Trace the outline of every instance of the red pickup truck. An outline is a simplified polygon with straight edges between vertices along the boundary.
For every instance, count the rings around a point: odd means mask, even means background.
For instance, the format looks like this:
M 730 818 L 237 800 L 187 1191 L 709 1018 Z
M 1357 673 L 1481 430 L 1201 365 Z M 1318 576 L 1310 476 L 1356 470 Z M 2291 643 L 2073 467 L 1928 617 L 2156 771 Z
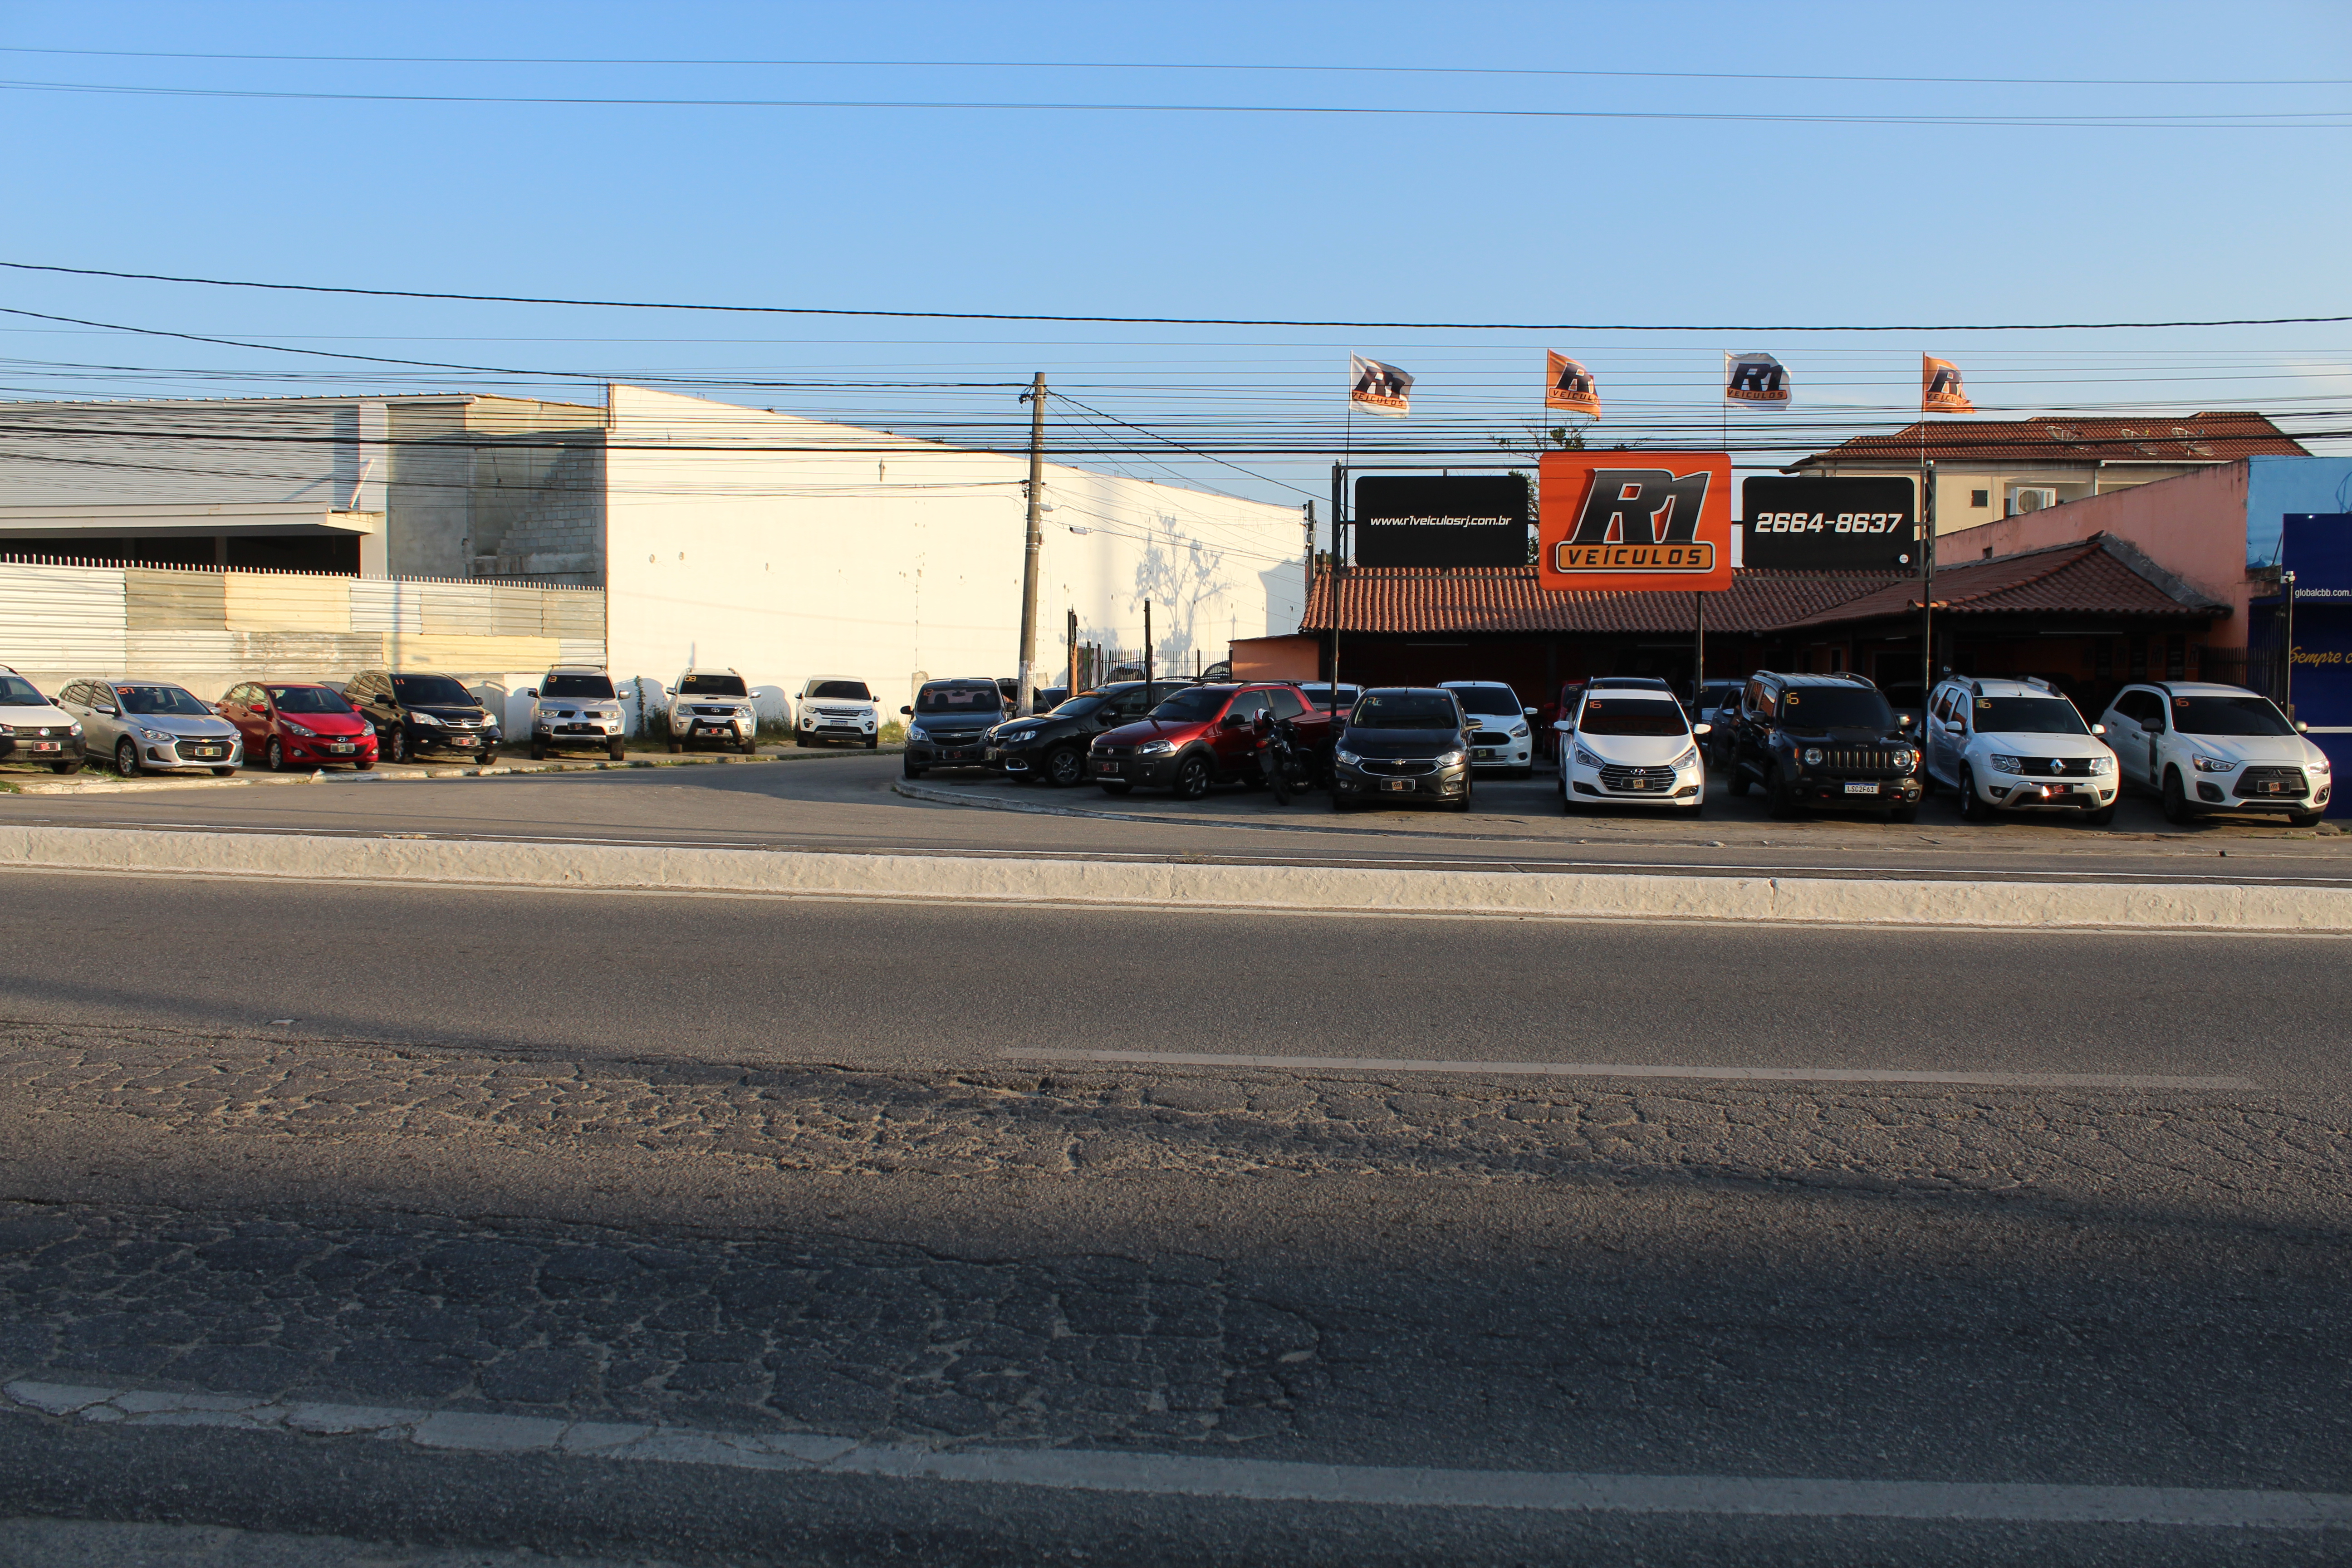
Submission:
M 1254 784 L 1263 776 L 1255 754 L 1255 721 L 1260 711 L 1292 724 L 1300 753 L 1328 759 L 1331 740 L 1329 714 L 1308 706 L 1294 685 L 1269 683 L 1190 686 L 1165 700 L 1142 721 L 1099 733 L 1088 750 L 1087 775 L 1109 795 L 1125 795 L 1137 785 L 1171 787 L 1181 799 L 1200 799 L 1216 784 L 1238 782 Z

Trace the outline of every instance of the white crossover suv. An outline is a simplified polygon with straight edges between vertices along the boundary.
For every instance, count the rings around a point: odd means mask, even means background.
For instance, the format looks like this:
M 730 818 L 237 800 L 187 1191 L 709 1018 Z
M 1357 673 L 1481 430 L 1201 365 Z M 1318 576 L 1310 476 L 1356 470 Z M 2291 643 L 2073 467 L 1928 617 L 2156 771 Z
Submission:
M 747 755 L 756 752 L 756 713 L 745 679 L 733 669 L 697 668 L 682 672 L 672 689 L 667 721 L 669 752 L 676 753 L 699 744 L 717 744 Z
M 2126 783 L 2158 794 L 2168 821 L 2185 824 L 2201 815 L 2284 814 L 2295 826 L 2317 826 L 2333 794 L 2330 760 L 2269 699 L 2242 688 L 2202 682 L 2137 682 L 2119 690 L 2102 719 Z
M 1924 761 L 1928 778 L 1956 793 L 1963 820 L 1982 821 L 1998 810 L 2067 813 L 2095 826 L 2111 822 L 2120 784 L 2116 754 L 2104 740 L 2105 727 L 2086 725 L 2072 702 L 2042 679 L 1956 678 L 1940 682 L 1931 696 L 1925 727 Z
M 1571 720 L 1561 724 L 1560 797 L 1563 813 L 1572 814 L 1591 805 L 1624 805 L 1677 809 L 1694 817 L 1703 814 L 1706 796 L 1706 772 L 1699 743 L 1712 728 L 1706 722 L 1692 724 L 1680 702 L 1664 687 L 1598 687 L 1586 689 Z
M 815 676 L 807 680 L 795 704 L 794 729 L 796 743 L 803 747 L 836 742 L 858 743 L 870 750 L 877 747 L 880 709 L 865 680 L 843 676 Z
M 1471 763 L 1474 773 L 1494 771 L 1522 778 L 1531 776 L 1533 742 L 1530 724 L 1536 710 L 1523 707 L 1514 689 L 1506 684 L 1488 681 L 1447 681 L 1439 684 L 1452 692 L 1475 727 L 1470 737 Z
M 561 665 L 547 671 L 540 687 L 529 694 L 533 698 L 529 750 L 533 760 L 543 760 L 550 750 L 574 748 L 602 749 L 614 762 L 624 759 L 625 742 L 622 705 L 608 674 L 601 668 Z

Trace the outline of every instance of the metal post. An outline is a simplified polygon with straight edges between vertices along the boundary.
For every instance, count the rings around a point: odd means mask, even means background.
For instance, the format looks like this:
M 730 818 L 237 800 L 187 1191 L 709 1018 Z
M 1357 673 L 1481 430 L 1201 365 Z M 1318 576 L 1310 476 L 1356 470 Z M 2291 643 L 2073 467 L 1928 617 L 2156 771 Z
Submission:
M 1075 697 L 1080 689 L 1078 679 L 1078 622 L 1075 608 L 1066 611 L 1066 689 L 1069 696 Z
M 2294 622 L 2296 574 L 2292 569 L 2281 574 L 2284 622 L 2283 647 L 2284 672 L 2281 679 L 2282 707 L 2290 724 L 2294 721 L 2294 707 L 2292 694 L 2294 644 Z
M 1148 699 L 1154 674 L 1154 659 L 1150 602 L 1147 601 L 1144 606 L 1144 671 Z
M 1338 691 L 1340 679 L 1341 605 L 1345 466 L 1335 462 L 1332 470 L 1331 510 L 1332 544 L 1329 566 L 1331 627 L 1330 635 L 1329 685 L 1327 700 L 1330 715 L 1336 721 Z
M 1919 721 L 1922 742 L 1926 738 L 1926 709 L 1937 681 L 1934 665 L 1933 619 L 1934 579 L 1937 550 L 1935 533 L 1935 463 L 1923 459 L 1919 528 L 1922 573 L 1921 614 L 1922 659 L 1922 688 Z
M 1704 703 L 1706 633 L 1705 621 L 1705 605 L 1707 595 L 1704 593 L 1695 593 L 1695 644 L 1692 710 L 1695 720 Z
M 1028 477 L 1023 595 L 1020 630 L 1017 711 L 1024 716 L 1034 712 L 1038 583 L 1042 546 L 1041 513 L 1043 476 L 1042 466 L 1045 380 L 1042 372 L 1035 373 L 1024 399 L 1032 404 L 1032 426 Z
M 1311 597 L 1313 584 L 1313 562 L 1316 522 L 1314 500 L 1310 500 L 1304 504 L 1304 528 L 1306 542 L 1305 558 L 1305 592 Z

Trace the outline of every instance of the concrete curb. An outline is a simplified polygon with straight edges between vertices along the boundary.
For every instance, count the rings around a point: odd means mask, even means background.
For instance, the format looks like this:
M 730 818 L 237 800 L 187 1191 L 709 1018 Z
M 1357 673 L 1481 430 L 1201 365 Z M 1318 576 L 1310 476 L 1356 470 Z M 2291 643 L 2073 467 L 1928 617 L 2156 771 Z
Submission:
M 0 826 L 0 868 L 553 889 L 682 891 L 949 902 L 1759 923 L 1810 923 L 1985 930 L 2094 928 L 2352 934 L 2352 889 L 2290 887 L 2004 883 L 1183 864 L 810 853 L 780 851 L 16 826 Z

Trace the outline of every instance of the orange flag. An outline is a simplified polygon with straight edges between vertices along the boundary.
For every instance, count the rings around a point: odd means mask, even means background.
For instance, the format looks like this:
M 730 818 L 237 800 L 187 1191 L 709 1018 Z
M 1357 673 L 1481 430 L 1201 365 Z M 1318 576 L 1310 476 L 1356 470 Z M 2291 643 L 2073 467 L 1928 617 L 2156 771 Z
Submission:
M 1966 413 L 1974 412 L 1973 404 L 1965 393 L 1961 373 L 1952 362 L 1923 354 L 1922 412 Z
M 1547 351 L 1546 409 L 1581 414 L 1598 419 L 1602 410 L 1594 376 L 1581 363 L 1555 352 Z

